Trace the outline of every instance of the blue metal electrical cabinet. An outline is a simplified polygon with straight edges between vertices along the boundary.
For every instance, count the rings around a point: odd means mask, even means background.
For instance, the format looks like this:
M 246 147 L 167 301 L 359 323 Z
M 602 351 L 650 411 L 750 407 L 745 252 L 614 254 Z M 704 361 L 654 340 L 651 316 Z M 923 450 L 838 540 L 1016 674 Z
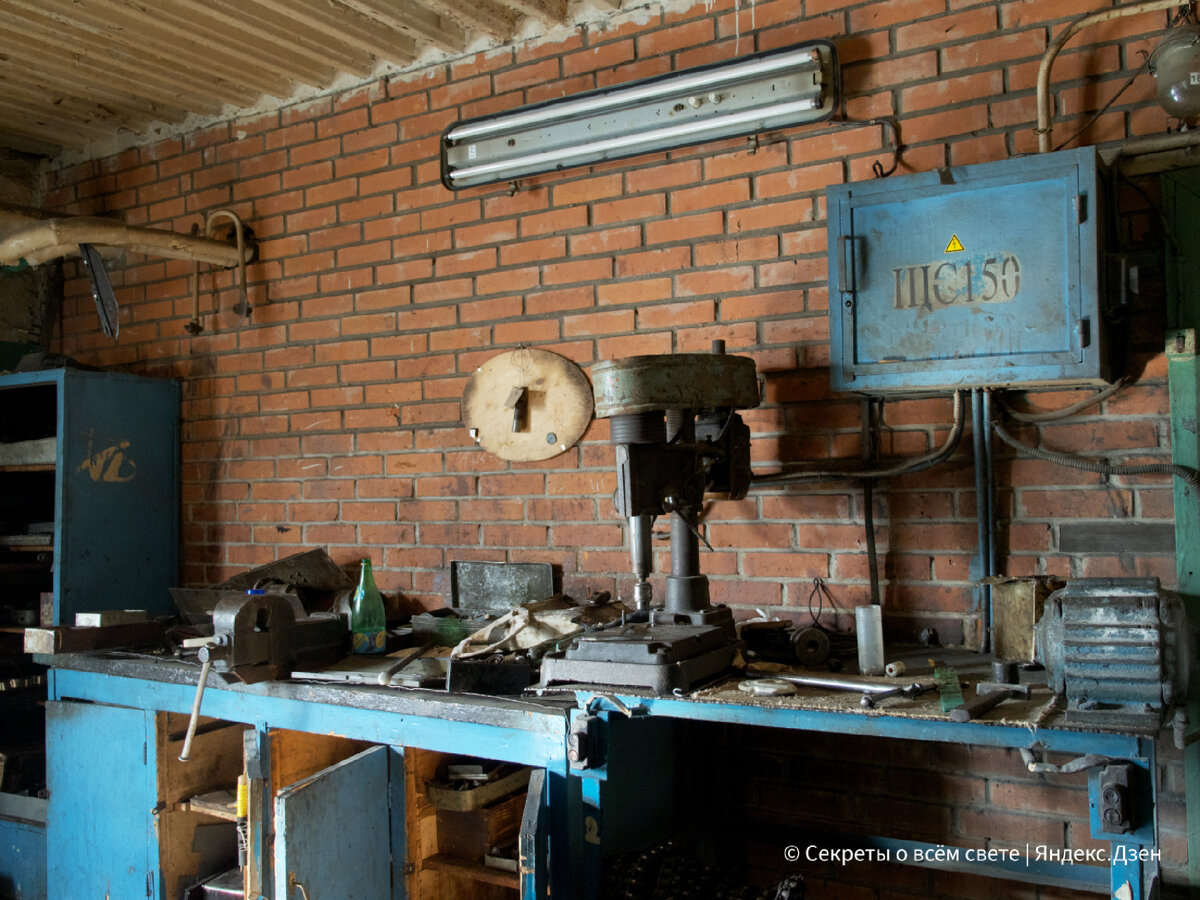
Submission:
M 831 187 L 827 193 L 830 272 L 831 381 L 834 389 L 872 394 L 981 387 L 1100 384 L 1106 377 L 1103 327 L 1105 178 L 1094 148 L 1074 150 Z

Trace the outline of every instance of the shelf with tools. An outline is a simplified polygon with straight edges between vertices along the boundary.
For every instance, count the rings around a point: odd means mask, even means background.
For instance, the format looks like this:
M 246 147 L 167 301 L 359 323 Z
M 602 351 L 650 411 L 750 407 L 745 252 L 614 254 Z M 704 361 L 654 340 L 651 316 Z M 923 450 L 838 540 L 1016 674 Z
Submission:
M 229 821 L 228 796 L 243 771 L 248 779 L 246 896 L 301 896 L 299 885 L 313 897 L 343 895 L 350 872 L 368 896 L 392 896 L 395 884 L 414 900 L 452 895 L 481 900 L 514 898 L 527 882 L 548 883 L 547 834 L 558 818 L 545 813 L 555 803 L 567 809 L 565 749 L 568 702 L 449 697 L 433 691 L 309 683 L 238 684 L 211 676 L 188 762 L 180 762 L 199 667 L 180 661 L 70 654 L 55 658 L 55 680 L 50 708 L 50 778 L 55 797 L 65 798 L 50 822 L 47 838 L 49 867 L 73 874 L 52 887 L 50 898 L 88 895 L 98 874 L 127 873 L 112 892 L 143 890 L 148 878 L 159 896 L 173 896 L 208 879 L 229 879 L 236 865 L 236 824 Z M 457 810 L 435 795 L 448 784 L 456 797 L 459 783 L 488 785 L 477 802 Z M 96 768 L 118 767 L 132 774 L 119 785 L 95 778 Z M 119 735 L 97 755 L 93 750 L 96 734 Z M 115 815 L 122 825 L 114 831 L 105 825 Z
M 406 754 L 409 781 L 408 798 L 409 858 L 420 861 L 414 877 L 415 897 L 453 896 L 480 900 L 509 900 L 520 886 L 518 874 L 518 840 L 527 799 L 531 769 L 525 767 L 429 751 L 413 750 Z

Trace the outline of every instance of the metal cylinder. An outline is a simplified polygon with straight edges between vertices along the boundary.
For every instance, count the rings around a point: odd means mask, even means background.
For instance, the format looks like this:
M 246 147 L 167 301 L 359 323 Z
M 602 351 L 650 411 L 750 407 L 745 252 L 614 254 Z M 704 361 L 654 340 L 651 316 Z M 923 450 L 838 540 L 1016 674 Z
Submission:
M 666 434 L 669 441 L 676 441 L 678 435 L 678 440 L 693 441 L 695 432 L 694 412 L 686 409 L 668 409 L 666 413 Z M 692 436 L 680 435 L 680 432 L 689 432 Z
M 998 659 L 992 662 L 992 682 L 999 684 L 1017 684 L 1019 681 L 1019 675 L 1017 661 Z
M 615 444 L 630 444 L 661 443 L 666 440 L 666 428 L 662 410 L 620 414 L 612 417 L 610 423 L 611 442 Z
M 595 413 L 598 418 L 612 418 L 623 414 L 671 409 L 755 408 L 760 402 L 755 362 L 752 358 L 723 354 L 707 353 L 703 354 L 670 354 L 659 356 L 641 356 L 597 362 L 591 370 L 595 400 Z

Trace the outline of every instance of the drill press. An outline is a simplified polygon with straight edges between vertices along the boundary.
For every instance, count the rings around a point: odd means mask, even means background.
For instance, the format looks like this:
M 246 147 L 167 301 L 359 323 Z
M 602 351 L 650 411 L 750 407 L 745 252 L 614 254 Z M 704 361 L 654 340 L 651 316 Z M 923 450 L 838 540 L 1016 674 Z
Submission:
M 629 525 L 635 622 L 581 636 L 568 649 L 547 655 L 542 664 L 543 684 L 569 682 L 649 688 L 659 693 L 687 689 L 729 666 L 738 643 L 730 609 L 710 604 L 707 579 L 699 569 L 699 515 L 705 500 L 744 498 L 750 485 L 750 433 L 735 410 L 756 407 L 760 400 L 754 360 L 725 354 L 723 341 L 716 341 L 713 354 L 680 354 L 634 357 L 598 363 L 592 369 L 596 416 L 611 419 L 611 439 L 615 446 L 618 482 L 613 504 Z M 666 576 L 662 607 L 654 606 L 650 576 L 653 572 L 652 525 L 657 516 L 670 516 L 671 572 Z

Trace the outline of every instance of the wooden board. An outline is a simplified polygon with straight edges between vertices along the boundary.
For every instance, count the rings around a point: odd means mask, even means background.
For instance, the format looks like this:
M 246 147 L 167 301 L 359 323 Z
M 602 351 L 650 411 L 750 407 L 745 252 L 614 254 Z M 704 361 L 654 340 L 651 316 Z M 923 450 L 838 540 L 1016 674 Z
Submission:
M 145 622 L 132 624 L 100 627 L 81 627 L 69 626 L 26 628 L 24 644 L 26 653 L 43 654 L 65 653 L 122 647 L 145 647 L 160 646 L 166 630 L 161 622 Z
M 270 729 L 271 742 L 270 757 L 272 795 L 276 794 L 286 787 L 311 776 L 372 746 L 368 742 L 352 740 L 336 736 L 316 734 L 282 729 Z
M 236 822 L 237 816 L 236 790 L 221 790 L 210 792 L 190 798 L 181 804 L 181 808 L 190 812 L 200 813 L 227 821 Z
M 480 447 L 503 459 L 517 461 L 532 461 L 548 459 L 569 449 L 583 434 L 592 418 L 593 400 L 591 385 L 583 371 L 570 360 L 549 351 L 524 348 L 496 355 L 480 366 L 470 378 L 462 398 L 463 421 Z M 526 410 L 520 429 L 514 432 L 514 409 L 509 404 L 514 388 L 524 388 L 527 393 Z
M 54 467 L 57 447 L 57 437 L 42 438 L 12 443 L 0 443 L 0 467 Z
M 517 874 L 455 857 L 437 854 L 424 860 L 422 865 L 426 868 L 444 872 L 475 881 L 496 885 L 514 890 L 520 890 L 519 878 Z

